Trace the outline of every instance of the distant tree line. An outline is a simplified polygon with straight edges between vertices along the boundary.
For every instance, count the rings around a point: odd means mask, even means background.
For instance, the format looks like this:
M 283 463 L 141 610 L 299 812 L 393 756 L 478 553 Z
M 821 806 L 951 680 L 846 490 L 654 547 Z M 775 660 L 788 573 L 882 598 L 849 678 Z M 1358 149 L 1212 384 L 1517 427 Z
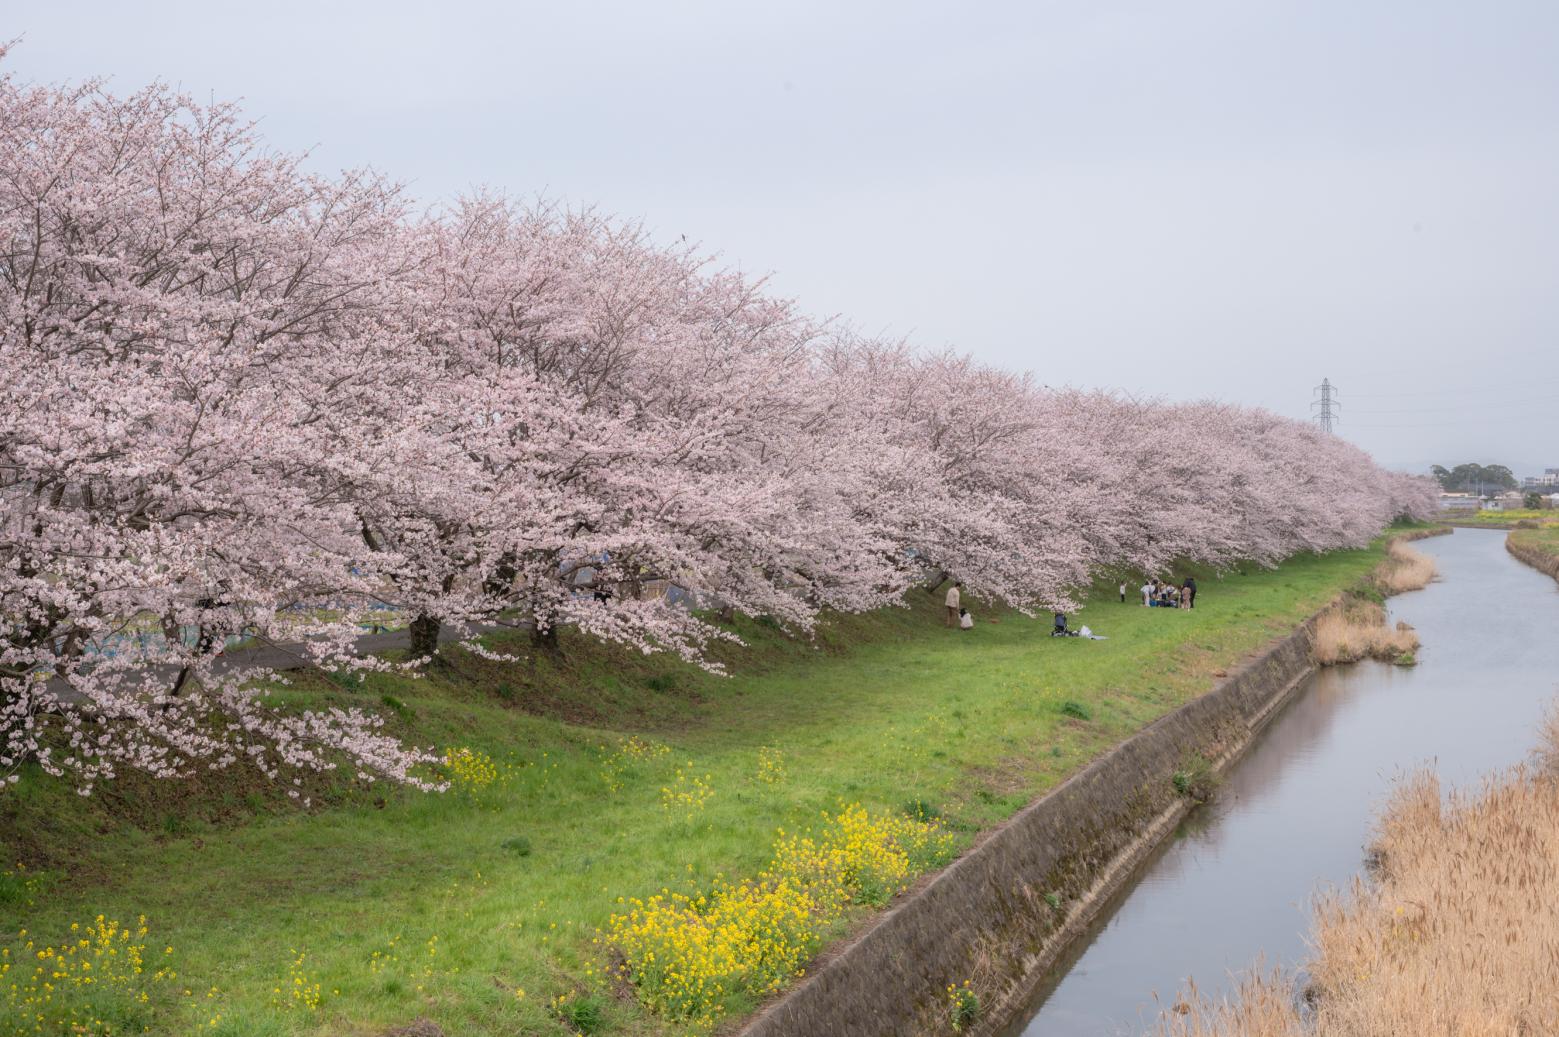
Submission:
M 1444 491 L 1451 492 L 1472 492 L 1483 493 L 1495 490 L 1512 490 L 1518 487 L 1518 481 L 1510 469 L 1502 465 L 1481 465 L 1474 463 L 1464 463 L 1448 469 L 1440 465 L 1431 465 L 1431 473 Z

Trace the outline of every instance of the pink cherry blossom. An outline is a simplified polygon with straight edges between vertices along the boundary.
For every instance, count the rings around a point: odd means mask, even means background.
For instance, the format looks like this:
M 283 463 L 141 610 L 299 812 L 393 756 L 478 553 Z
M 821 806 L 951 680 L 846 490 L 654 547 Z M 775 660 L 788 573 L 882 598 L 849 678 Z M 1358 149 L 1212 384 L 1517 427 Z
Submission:
M 31 88 L 0 77 L 0 776 L 31 760 L 87 789 L 129 767 L 167 778 L 247 760 L 279 781 L 347 765 L 360 777 L 415 783 L 432 752 L 399 744 L 364 709 L 281 710 L 260 690 L 269 674 L 222 652 L 239 638 L 292 646 L 318 664 L 349 669 L 415 668 L 437 654 L 442 631 L 489 655 L 475 636 L 496 623 L 530 628 L 533 651 L 555 651 L 559 626 L 643 652 L 670 652 L 715 671 L 708 645 L 734 639 L 721 615 L 767 616 L 804 636 L 825 610 L 873 610 L 954 577 L 974 596 L 1027 611 L 1076 606 L 1077 590 L 1103 569 L 1161 571 L 1177 561 L 1274 563 L 1294 553 L 1363 545 L 1394 517 L 1432 514 L 1432 483 L 1382 471 L 1362 452 L 1303 423 L 1220 403 L 1174 404 L 1098 392 L 1056 391 L 953 353 L 926 354 L 813 320 L 759 283 L 602 216 L 475 196 L 440 214 L 412 215 L 393 188 L 369 173 L 307 176 L 296 157 L 269 152 L 233 106 L 199 104 L 159 86 L 117 99 L 99 85 Z M 387 607 L 412 624 L 412 661 L 398 665 L 358 650 L 363 625 Z

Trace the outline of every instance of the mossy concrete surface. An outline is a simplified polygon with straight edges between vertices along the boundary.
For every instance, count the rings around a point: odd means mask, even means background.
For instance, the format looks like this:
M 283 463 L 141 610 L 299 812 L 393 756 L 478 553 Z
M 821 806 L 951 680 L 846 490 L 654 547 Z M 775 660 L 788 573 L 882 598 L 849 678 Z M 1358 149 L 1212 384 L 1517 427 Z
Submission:
M 984 1001 L 981 1020 L 969 1033 L 994 1033 L 1026 1004 L 1031 990 L 1104 901 L 1131 877 L 1132 866 L 1158 843 L 1193 804 L 1174 790 L 1173 773 L 1195 752 L 1226 767 L 1313 670 L 1310 647 L 1313 618 L 1223 679 L 1213 690 L 1153 722 L 991 832 L 971 850 L 825 960 L 808 979 L 754 1017 L 742 1032 L 747 1037 L 808 1037 L 819 1034 L 861 1036 L 945 1033 L 947 1026 L 946 986 L 972 978 Z

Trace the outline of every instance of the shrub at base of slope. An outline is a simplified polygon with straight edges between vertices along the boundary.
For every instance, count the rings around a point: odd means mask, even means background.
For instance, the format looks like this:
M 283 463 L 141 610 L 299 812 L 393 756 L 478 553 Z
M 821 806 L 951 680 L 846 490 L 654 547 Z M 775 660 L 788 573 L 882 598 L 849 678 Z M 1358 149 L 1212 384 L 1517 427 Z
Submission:
M 1275 974 L 1246 979 L 1232 1002 L 1212 1003 L 1191 995 L 1158 1023 L 1162 1037 L 1374 1037 L 1387 1034 L 1531 1035 L 1559 1033 L 1559 956 L 1553 952 L 1553 933 L 1559 930 L 1559 782 L 1541 769 L 1516 768 L 1473 793 L 1454 793 L 1444 803 L 1436 778 L 1422 773 L 1400 788 L 1386 810 L 1373 856 L 1381 863 L 1374 883 L 1357 878 L 1349 895 L 1332 895 L 1319 904 L 1312 937 L 1317 959 L 1308 965 L 1309 988 L 1299 992 L 1292 977 Z M 1559 723 L 1549 725 L 1547 753 L 1559 756 Z

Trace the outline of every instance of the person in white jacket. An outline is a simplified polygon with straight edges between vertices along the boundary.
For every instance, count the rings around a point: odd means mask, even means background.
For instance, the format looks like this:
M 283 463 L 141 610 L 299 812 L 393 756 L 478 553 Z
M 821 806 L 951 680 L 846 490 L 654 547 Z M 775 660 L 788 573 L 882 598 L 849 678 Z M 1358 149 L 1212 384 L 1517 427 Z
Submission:
M 961 582 L 955 582 L 948 591 L 945 599 L 946 609 L 946 626 L 950 628 L 957 627 L 959 620 L 959 611 L 961 604 Z

